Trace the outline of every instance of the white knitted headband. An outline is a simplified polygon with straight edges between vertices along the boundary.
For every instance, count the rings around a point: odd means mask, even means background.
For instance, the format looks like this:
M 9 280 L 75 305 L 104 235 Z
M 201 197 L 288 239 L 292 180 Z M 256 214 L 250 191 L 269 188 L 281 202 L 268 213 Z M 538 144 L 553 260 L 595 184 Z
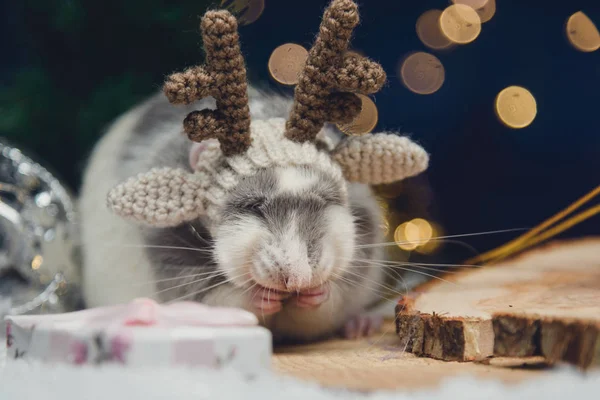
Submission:
M 377 184 L 391 183 L 420 173 L 428 167 L 428 155 L 421 147 L 405 137 L 382 133 L 346 138 L 327 154 L 318 150 L 315 141 L 326 122 L 351 123 L 361 111 L 361 99 L 354 93 L 373 94 L 385 84 L 386 76 L 380 65 L 354 53 L 350 56 L 346 53 L 352 32 L 359 21 L 357 5 L 351 0 L 333 0 L 324 14 L 319 33 L 301 73 L 295 91 L 293 108 L 287 121 L 277 118 L 265 121 L 250 121 L 245 67 L 239 44 L 236 19 L 227 11 L 209 11 L 202 17 L 201 28 L 207 63 L 170 76 L 164 86 L 164 92 L 172 104 L 189 104 L 210 95 L 216 99 L 217 109 L 191 112 L 184 120 L 184 130 L 192 141 L 199 142 L 216 138 L 217 144 L 201 154 L 201 161 L 193 173 L 179 169 L 157 168 L 132 178 L 114 188 L 108 195 L 108 207 L 115 213 L 131 220 L 155 226 L 172 226 L 204 216 L 215 223 L 227 193 L 239 182 L 240 177 L 252 175 L 262 168 L 305 165 L 320 169 L 343 181 Z

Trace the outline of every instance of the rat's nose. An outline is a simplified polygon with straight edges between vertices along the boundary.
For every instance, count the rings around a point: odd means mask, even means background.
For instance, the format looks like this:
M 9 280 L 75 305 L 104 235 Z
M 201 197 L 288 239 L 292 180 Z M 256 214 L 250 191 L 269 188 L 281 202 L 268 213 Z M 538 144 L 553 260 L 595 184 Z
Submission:
M 279 270 L 279 279 L 281 283 L 284 287 L 286 291 L 296 291 L 305 289 L 311 285 L 312 276 L 312 272 L 310 267 L 306 266 L 294 265 L 288 264 Z

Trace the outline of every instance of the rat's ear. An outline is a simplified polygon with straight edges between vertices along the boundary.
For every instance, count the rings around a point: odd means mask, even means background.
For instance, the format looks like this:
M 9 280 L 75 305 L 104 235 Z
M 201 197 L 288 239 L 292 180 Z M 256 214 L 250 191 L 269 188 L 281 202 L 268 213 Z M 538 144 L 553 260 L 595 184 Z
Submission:
M 354 137 L 349 137 L 341 141 L 332 152 L 332 156 L 341 166 L 345 177 L 348 181 L 368 184 L 372 185 L 392 183 L 413 176 L 417 175 L 427 169 L 429 161 L 429 156 L 423 148 L 406 137 L 401 137 L 394 134 L 377 133 Z
M 197 176 L 181 169 L 163 168 L 155 168 L 146 173 L 142 173 L 114 187 L 109 193 L 107 199 L 108 208 L 116 214 L 129 220 L 139 222 L 156 227 L 172 227 L 197 218 L 204 213 L 203 198 L 203 189 Z

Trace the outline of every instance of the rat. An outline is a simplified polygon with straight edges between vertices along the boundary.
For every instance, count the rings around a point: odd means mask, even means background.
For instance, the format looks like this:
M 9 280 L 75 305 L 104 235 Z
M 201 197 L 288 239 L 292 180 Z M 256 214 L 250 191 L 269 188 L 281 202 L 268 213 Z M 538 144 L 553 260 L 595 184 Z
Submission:
M 324 92 L 307 78 L 310 65 L 324 64 L 324 56 L 347 60 L 342 51 L 358 19 L 355 4 L 349 0 L 334 0 L 326 11 L 322 25 L 346 39 L 338 42 L 319 35 L 313 48 L 336 49 L 308 59 L 293 98 L 247 84 L 237 33 L 237 20 L 226 11 L 208 11 L 201 24 L 207 59 L 205 67 L 194 67 L 169 77 L 163 90 L 117 118 L 94 148 L 85 170 L 80 199 L 84 263 L 83 289 L 87 307 L 117 304 L 145 296 L 160 302 L 195 301 L 211 306 L 243 308 L 255 314 L 264 326 L 270 329 L 276 341 L 310 341 L 340 333 L 349 339 L 369 335 L 381 328 L 382 318 L 368 311 L 380 300 L 389 275 L 382 265 L 383 214 L 370 185 L 397 181 L 421 173 L 428 166 L 428 154 L 417 144 L 399 135 L 382 133 L 348 138 L 329 121 L 351 122 L 360 111 L 360 99 L 352 93 L 341 93 L 347 81 L 354 93 L 374 93 L 385 83 L 385 74 L 378 64 L 355 54 L 352 61 L 362 68 L 346 68 L 335 94 L 317 101 L 312 91 Z

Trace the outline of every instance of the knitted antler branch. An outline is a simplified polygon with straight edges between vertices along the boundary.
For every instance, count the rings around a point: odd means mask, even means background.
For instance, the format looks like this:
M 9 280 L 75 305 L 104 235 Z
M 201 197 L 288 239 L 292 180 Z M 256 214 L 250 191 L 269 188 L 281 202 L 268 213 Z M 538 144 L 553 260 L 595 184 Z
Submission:
M 354 27 L 359 23 L 358 6 L 351 0 L 333 0 L 324 14 L 319 33 L 299 78 L 299 82 L 295 89 L 294 104 L 286 125 L 286 137 L 291 140 L 302 142 L 313 140 L 321 129 L 326 121 L 337 123 L 349 123 L 361 112 L 361 101 L 355 94 L 343 92 L 356 92 L 364 94 L 371 94 L 378 91 L 383 85 L 386 79 L 385 73 L 379 64 L 358 55 L 345 56 Z
M 184 129 L 190 139 L 197 142 L 212 138 L 218 139 L 224 156 L 231 156 L 245 152 L 251 144 L 250 129 L 250 117 L 247 90 L 246 71 L 239 43 L 236 18 L 227 11 L 208 11 L 201 20 L 201 28 L 206 57 L 206 65 L 193 67 L 183 72 L 171 75 L 165 83 L 163 91 L 172 104 L 188 104 L 208 96 L 213 96 L 216 100 L 217 110 L 192 111 L 184 120 Z

